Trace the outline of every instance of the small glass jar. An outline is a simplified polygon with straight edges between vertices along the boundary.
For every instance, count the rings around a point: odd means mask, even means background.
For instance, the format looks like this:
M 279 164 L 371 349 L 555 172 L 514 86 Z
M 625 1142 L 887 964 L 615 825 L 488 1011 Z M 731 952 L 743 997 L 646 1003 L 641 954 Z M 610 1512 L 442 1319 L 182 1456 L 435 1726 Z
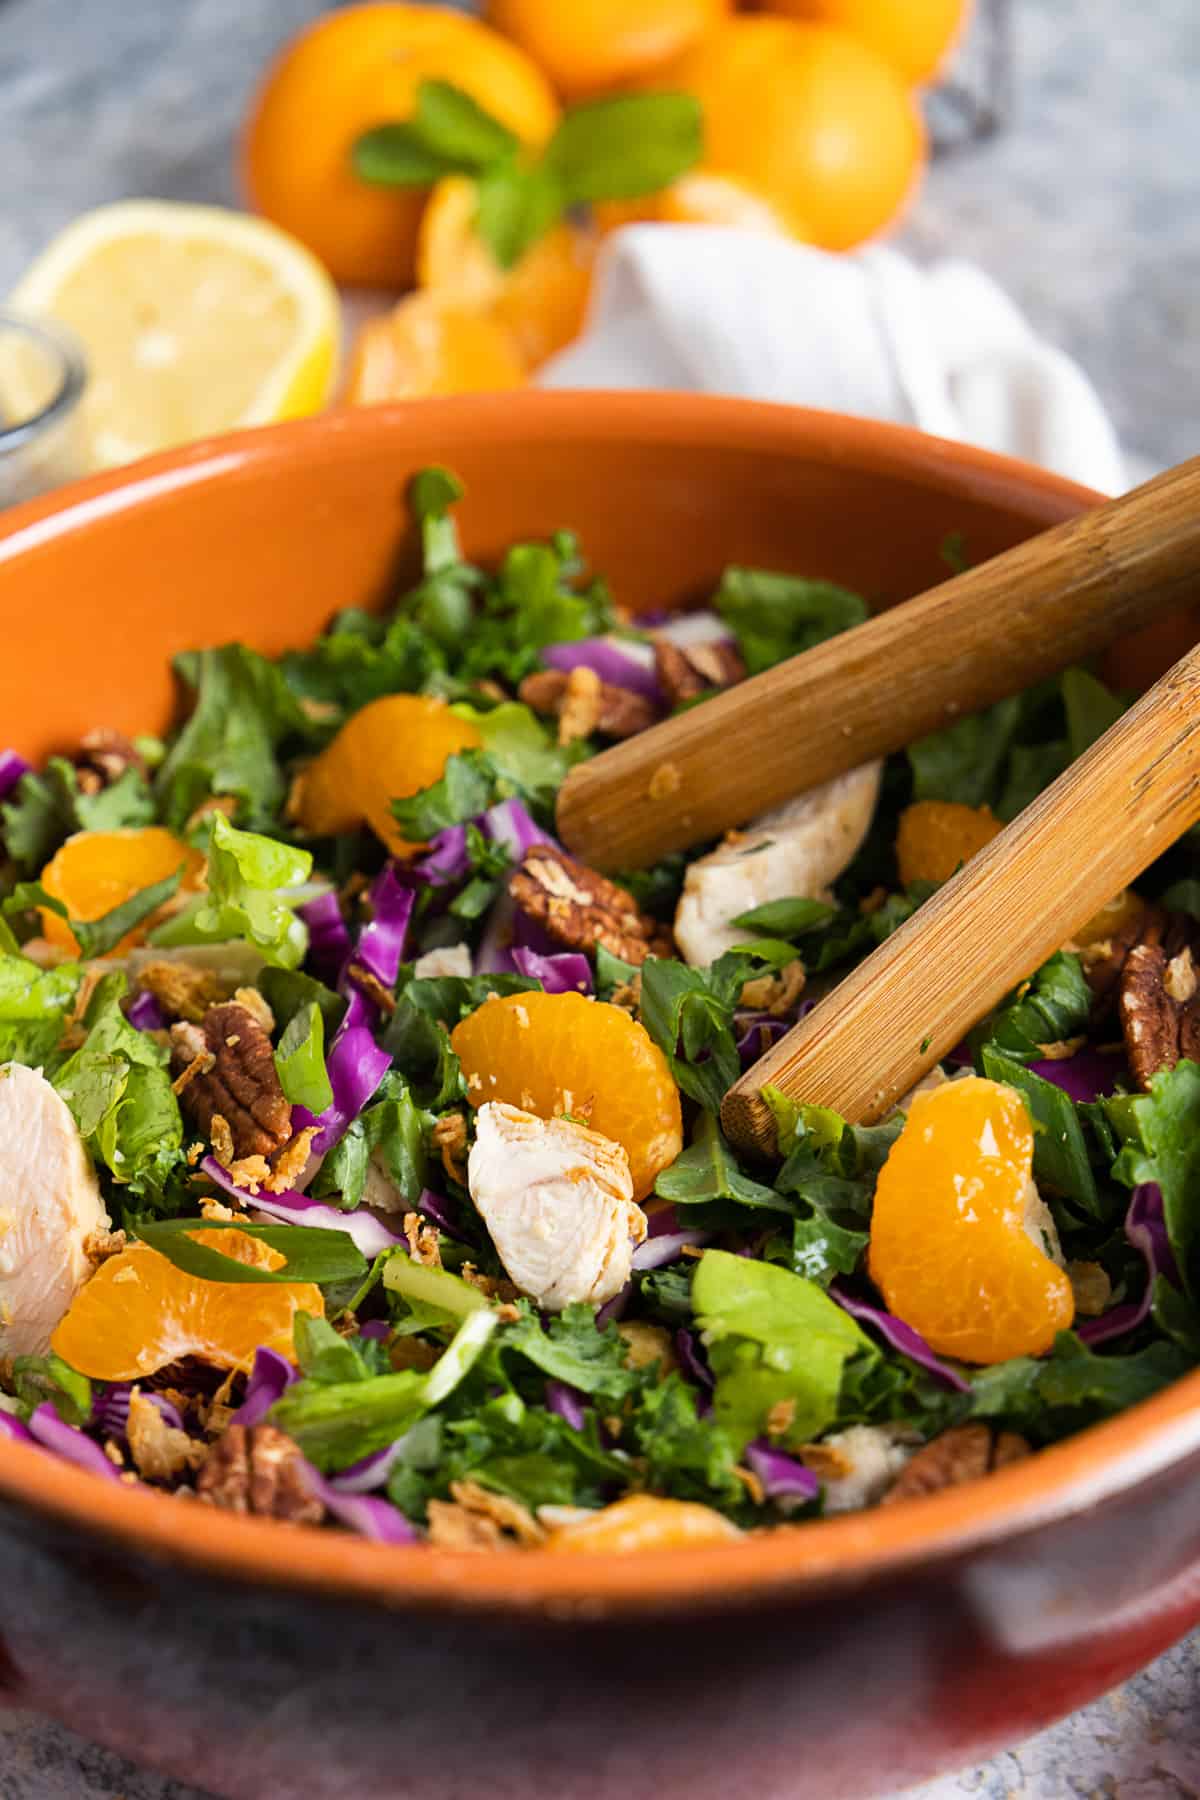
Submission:
M 85 434 L 79 408 L 87 380 L 84 356 L 75 339 L 58 324 L 0 311 L 0 509 L 32 497 L 81 475 L 86 469 Z

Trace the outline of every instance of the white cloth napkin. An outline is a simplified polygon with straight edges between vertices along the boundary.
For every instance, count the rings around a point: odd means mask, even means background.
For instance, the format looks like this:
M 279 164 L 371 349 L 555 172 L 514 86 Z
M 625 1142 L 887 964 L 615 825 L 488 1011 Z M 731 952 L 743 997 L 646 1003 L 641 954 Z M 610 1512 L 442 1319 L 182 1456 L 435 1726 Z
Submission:
M 602 254 L 588 325 L 581 338 L 540 372 L 546 386 L 698 390 L 792 403 L 910 424 L 935 434 L 1025 458 L 1109 494 L 1128 485 L 1115 432 L 1091 383 L 1072 359 L 1038 337 L 1002 290 L 980 270 L 960 261 L 942 261 L 924 270 L 895 250 L 872 247 L 848 256 L 833 255 L 786 239 L 721 226 L 632 226 L 614 234 Z

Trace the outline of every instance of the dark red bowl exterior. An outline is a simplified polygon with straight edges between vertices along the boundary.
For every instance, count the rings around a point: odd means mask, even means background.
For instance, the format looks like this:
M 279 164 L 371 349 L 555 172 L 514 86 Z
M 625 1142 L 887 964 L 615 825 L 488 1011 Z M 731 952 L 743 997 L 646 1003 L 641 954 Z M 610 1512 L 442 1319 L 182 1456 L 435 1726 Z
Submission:
M 728 1547 L 623 1559 L 388 1550 L 346 1537 L 229 1518 L 188 1502 L 109 1486 L 23 1446 L 0 1441 L 0 1690 L 135 1759 L 237 1800 L 454 1800 L 476 1794 L 606 1800 L 661 1794 L 700 1800 L 836 1800 L 894 1790 L 1013 1742 L 1120 1681 L 1200 1619 L 1200 1375 L 1122 1418 L 975 1486 L 883 1512 L 770 1534 Z M 940 542 L 959 531 L 977 560 L 1090 503 L 1094 496 L 1039 472 L 892 428 L 706 397 L 526 395 L 336 415 L 194 447 L 13 512 L 0 531 L 0 596 L 7 644 L 0 679 L 2 734 L 29 755 L 67 746 L 89 725 L 161 729 L 173 705 L 163 659 L 173 649 L 236 635 L 271 650 L 302 640 L 336 607 L 383 599 L 394 578 L 406 476 L 436 459 L 467 479 L 467 550 L 490 558 L 515 536 L 571 524 L 621 597 L 639 606 L 701 593 L 728 560 L 836 577 L 889 604 L 938 580 Z M 1161 636 L 1122 655 L 1127 672 L 1169 654 Z

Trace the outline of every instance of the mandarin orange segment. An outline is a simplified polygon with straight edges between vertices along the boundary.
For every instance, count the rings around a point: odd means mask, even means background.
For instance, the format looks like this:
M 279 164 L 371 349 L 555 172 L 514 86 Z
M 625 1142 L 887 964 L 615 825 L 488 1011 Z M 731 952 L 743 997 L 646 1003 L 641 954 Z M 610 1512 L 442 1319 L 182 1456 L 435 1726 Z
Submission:
M 1048 1351 L 1057 1332 L 1071 1326 L 1075 1304 L 1068 1275 L 1046 1253 L 1045 1212 L 1031 1177 L 1034 1132 L 1024 1102 L 1014 1089 L 972 1076 L 918 1095 L 881 1172 L 875 1197 L 868 1267 L 890 1310 L 924 1336 L 935 1351 L 972 1363 L 987 1364 Z
M 717 1511 L 702 1504 L 644 1494 L 634 1494 L 599 1510 L 590 1517 L 551 1531 L 545 1547 L 559 1553 L 625 1554 L 631 1551 L 688 1548 L 733 1541 L 743 1537 L 739 1528 Z
M 918 881 L 943 883 L 1002 830 L 1003 826 L 987 806 L 973 808 L 959 803 L 936 801 L 920 801 L 911 805 L 901 814 L 896 841 L 896 852 L 900 879 L 905 886 Z
M 635 1201 L 648 1196 L 659 1173 L 677 1157 L 682 1147 L 682 1120 L 679 1094 L 665 1058 L 642 1025 L 619 1007 L 575 994 L 523 993 L 490 999 L 455 1028 L 450 1041 L 462 1064 L 471 1106 L 502 1100 L 546 1119 L 568 1114 L 585 1121 L 592 1129 L 622 1145 L 630 1158 Z
M 121 1381 L 143 1378 L 181 1357 L 192 1356 L 219 1368 L 249 1371 L 260 1345 L 292 1358 L 295 1315 L 302 1311 L 324 1317 L 321 1289 L 310 1283 L 236 1283 L 202 1280 L 180 1269 L 152 1247 L 135 1241 L 119 1254 L 106 1260 L 81 1290 L 53 1335 L 52 1347 L 70 1366 L 94 1380 Z M 258 1241 L 235 1229 L 200 1234 L 202 1243 L 252 1267 L 265 1264 Z
M 480 746 L 477 728 L 455 715 L 441 699 L 400 693 L 375 700 L 353 715 L 321 754 L 299 776 L 290 801 L 295 818 L 307 832 L 324 837 L 352 830 L 365 822 L 397 857 L 409 857 L 421 847 L 405 841 L 389 809 L 391 800 L 410 796 L 440 779 L 450 755 Z
M 347 404 L 359 405 L 458 393 L 507 391 L 525 384 L 528 372 L 512 337 L 503 324 L 486 313 L 440 293 L 422 292 L 409 295 L 388 315 L 368 321 L 359 332 L 351 357 L 343 397 Z
M 203 885 L 204 856 L 161 827 L 145 827 L 103 831 L 82 831 L 68 838 L 42 872 L 40 880 L 48 893 L 63 902 L 72 918 L 87 922 L 97 920 L 141 891 L 183 868 L 182 891 L 195 891 Z M 79 945 L 64 919 L 47 909 L 41 909 L 43 932 L 48 941 L 77 955 Z M 108 955 L 123 955 L 143 940 L 159 915 L 152 915 L 118 943 Z

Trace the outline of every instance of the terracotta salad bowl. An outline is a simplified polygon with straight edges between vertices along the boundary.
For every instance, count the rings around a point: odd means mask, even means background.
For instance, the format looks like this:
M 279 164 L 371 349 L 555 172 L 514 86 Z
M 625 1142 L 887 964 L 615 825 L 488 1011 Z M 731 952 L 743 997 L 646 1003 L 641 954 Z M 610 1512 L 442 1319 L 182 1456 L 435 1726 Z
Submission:
M 716 1800 L 741 1790 L 767 1800 L 832 1800 L 892 1791 L 1012 1743 L 1120 1681 L 1200 1620 L 1200 1373 L 1115 1419 L 988 1478 L 917 1501 L 699 1549 L 575 1557 L 395 1547 L 242 1517 L 95 1478 L 24 1444 L 0 1439 L 0 1692 L 142 1762 L 237 1800 L 316 1799 L 447 1800 L 470 1793 L 606 1800 L 654 1794 Z M 757 404 L 676 396 L 529 394 L 352 412 L 202 444 L 81 485 L 6 515 L 0 528 L 2 738 L 31 759 L 68 746 L 99 721 L 130 733 L 165 729 L 175 701 L 167 664 L 177 650 L 236 638 L 271 654 L 307 640 L 337 608 L 384 603 L 409 555 L 402 495 L 411 474 L 434 461 L 454 468 L 468 489 L 461 513 L 467 553 L 487 563 L 515 539 L 568 525 L 634 609 L 687 602 L 731 562 L 824 575 L 888 605 L 934 584 L 947 534 L 960 533 L 977 561 L 1094 503 L 1096 496 L 1041 471 L 902 430 Z M 1115 670 L 1128 687 L 1167 663 L 1171 646 L 1142 638 L 1122 648 Z

